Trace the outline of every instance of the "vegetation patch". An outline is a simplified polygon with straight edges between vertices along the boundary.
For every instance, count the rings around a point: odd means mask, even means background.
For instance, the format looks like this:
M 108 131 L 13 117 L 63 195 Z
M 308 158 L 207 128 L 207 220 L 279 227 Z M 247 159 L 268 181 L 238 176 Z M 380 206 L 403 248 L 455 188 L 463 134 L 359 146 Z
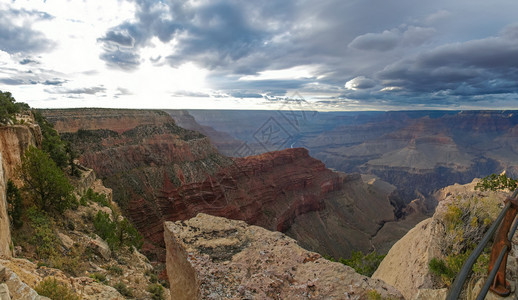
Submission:
M 455 200 L 447 206 L 447 209 L 442 218 L 445 232 L 445 236 L 440 245 L 442 256 L 433 258 L 429 263 L 429 268 L 431 273 L 439 277 L 446 286 L 450 285 L 455 277 L 459 272 L 466 260 L 478 244 L 498 215 L 501 209 L 498 202 L 489 197 L 464 197 L 458 196 Z M 516 185 L 515 179 L 507 178 L 505 174 L 499 175 L 493 174 L 480 181 L 475 188 L 484 191 L 489 190 L 493 191 L 511 188 Z M 476 280 L 486 275 L 488 268 L 489 258 L 491 247 L 487 246 L 484 250 L 483 254 L 479 257 L 472 269 L 472 280 Z
M 371 277 L 378 267 L 379 265 L 386 255 L 382 255 L 378 254 L 374 251 L 367 254 L 365 254 L 361 251 L 353 251 L 350 259 L 339 258 L 338 262 L 351 267 L 358 273 L 365 276 Z M 332 261 L 336 261 L 335 259 L 327 255 L 322 256 L 327 259 Z
M 39 295 L 47 297 L 53 300 L 80 300 L 81 298 L 64 284 L 53 277 L 48 277 L 40 282 L 35 288 L 35 290 Z

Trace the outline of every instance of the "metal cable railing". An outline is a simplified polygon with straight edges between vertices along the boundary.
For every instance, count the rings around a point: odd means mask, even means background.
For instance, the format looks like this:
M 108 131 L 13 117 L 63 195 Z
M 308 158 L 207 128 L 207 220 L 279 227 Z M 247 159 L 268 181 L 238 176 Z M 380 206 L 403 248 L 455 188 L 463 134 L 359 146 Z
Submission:
M 474 264 L 498 229 L 493 246 L 489 268 L 489 275 L 476 300 L 484 299 L 489 289 L 502 296 L 506 296 L 510 294 L 509 286 L 505 278 L 507 259 L 507 255 L 511 248 L 511 240 L 518 227 L 518 219 L 513 222 L 518 212 L 518 201 L 516 198 L 518 194 L 518 189 L 516 189 L 511 197 L 506 199 L 506 204 L 497 218 L 475 249 L 468 258 L 455 279 L 451 288 L 448 293 L 447 300 L 453 300 L 458 299 L 462 291 L 463 286 L 471 271 Z

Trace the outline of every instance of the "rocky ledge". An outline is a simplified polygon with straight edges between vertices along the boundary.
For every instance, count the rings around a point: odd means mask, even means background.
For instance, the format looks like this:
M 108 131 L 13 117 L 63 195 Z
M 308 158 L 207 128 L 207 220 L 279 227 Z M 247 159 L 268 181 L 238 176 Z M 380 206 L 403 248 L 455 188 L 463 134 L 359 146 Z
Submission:
M 279 232 L 273 232 L 257 226 L 248 225 L 244 222 L 199 213 L 196 217 L 185 221 L 169 222 L 164 223 L 167 254 L 167 271 L 170 282 L 172 299 L 327 299 L 366 299 L 370 297 L 378 297 L 394 299 L 403 299 L 402 295 L 394 288 L 380 280 L 375 280 L 358 274 L 351 268 L 342 264 L 326 260 L 316 253 L 305 250 L 298 245 L 296 241 Z

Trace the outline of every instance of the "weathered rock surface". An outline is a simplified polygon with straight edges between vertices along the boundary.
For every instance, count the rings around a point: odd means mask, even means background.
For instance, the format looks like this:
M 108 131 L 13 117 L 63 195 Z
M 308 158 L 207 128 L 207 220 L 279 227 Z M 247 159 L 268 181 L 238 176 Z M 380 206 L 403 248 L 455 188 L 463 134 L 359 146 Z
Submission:
M 260 227 L 248 225 L 244 222 L 225 219 L 204 214 L 200 214 L 190 220 L 164 223 L 167 249 L 167 268 L 170 281 L 172 299 L 344 299 L 366 299 L 370 293 L 402 300 L 402 296 L 397 290 L 381 281 L 372 279 L 355 273 L 350 267 L 323 259 L 319 254 L 307 251 L 298 246 L 296 241 L 278 232 L 272 232 Z
M 16 182 L 14 175 L 14 170 L 21 162 L 21 158 L 25 150 L 31 145 L 35 146 L 41 144 L 41 133 L 38 125 L 30 124 L 26 125 L 18 125 L 0 126 L 0 255 L 11 256 L 10 244 L 11 246 L 10 223 L 7 213 L 6 193 L 7 181 L 10 179 Z
M 10 269 L 0 264 L 0 282 L 2 284 L 4 291 L 4 295 L 9 295 L 9 297 L 5 297 L 0 294 L 1 300 L 8 299 L 12 299 L 35 300 L 49 300 L 49 298 L 41 296 L 35 291 L 21 280 L 20 279 L 17 274 Z

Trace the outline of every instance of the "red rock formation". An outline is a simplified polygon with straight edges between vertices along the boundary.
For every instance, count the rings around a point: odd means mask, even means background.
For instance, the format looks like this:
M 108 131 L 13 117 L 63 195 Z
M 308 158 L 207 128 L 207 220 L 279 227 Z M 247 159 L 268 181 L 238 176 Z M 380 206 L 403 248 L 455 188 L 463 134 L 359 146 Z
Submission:
M 307 150 L 303 148 L 283 150 L 245 158 L 236 158 L 233 164 L 208 177 L 203 181 L 185 184 L 175 188 L 167 179 L 162 192 L 157 198 L 156 209 L 139 199 L 134 200 L 129 206 L 129 215 L 138 227 L 144 230 L 150 240 L 161 245 L 163 232 L 160 226 L 164 220 L 186 220 L 201 212 L 234 219 L 244 220 L 248 223 L 258 225 L 272 230 L 285 231 L 290 228 L 296 217 L 302 214 L 321 210 L 325 207 L 324 200 L 331 193 L 341 189 L 344 177 L 326 168 L 322 162 L 310 157 Z

